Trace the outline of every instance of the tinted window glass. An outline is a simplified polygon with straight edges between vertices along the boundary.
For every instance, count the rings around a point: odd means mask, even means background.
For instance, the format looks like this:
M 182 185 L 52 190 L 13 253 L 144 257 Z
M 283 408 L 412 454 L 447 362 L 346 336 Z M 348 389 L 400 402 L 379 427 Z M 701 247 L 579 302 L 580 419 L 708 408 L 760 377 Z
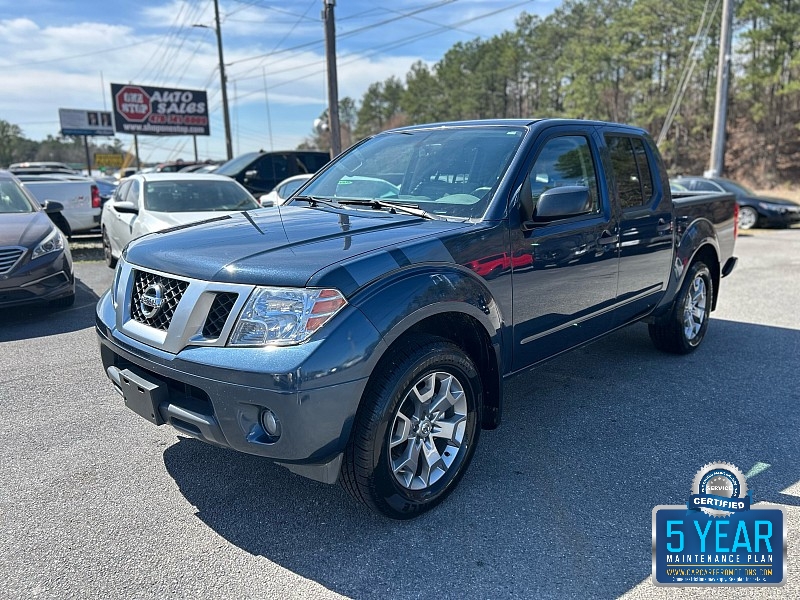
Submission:
M 642 186 L 642 190 L 645 204 L 647 204 L 653 195 L 653 185 L 652 176 L 647 156 L 644 145 L 641 139 L 632 138 L 631 140 L 639 172 L 639 176 Z
M 718 186 L 711 182 L 699 180 L 695 180 L 693 183 L 693 189 L 697 191 L 718 192 L 722 191 Z
M 599 212 L 598 188 L 594 165 L 588 140 L 582 136 L 564 136 L 549 140 L 542 149 L 535 161 L 528 178 L 533 206 L 525 209 L 532 214 L 538 200 L 542 193 L 552 188 L 568 186 L 582 186 L 588 188 L 589 196 L 585 208 L 586 212 Z
M 641 182 L 632 143 L 629 137 L 606 136 L 606 140 L 609 150 L 618 193 L 619 201 L 622 208 L 629 208 L 643 205 L 644 201 Z
M 280 155 L 266 155 L 256 163 L 255 168 L 258 173 L 258 179 L 269 181 L 279 182 L 293 174 L 290 170 L 289 163 L 286 156 Z

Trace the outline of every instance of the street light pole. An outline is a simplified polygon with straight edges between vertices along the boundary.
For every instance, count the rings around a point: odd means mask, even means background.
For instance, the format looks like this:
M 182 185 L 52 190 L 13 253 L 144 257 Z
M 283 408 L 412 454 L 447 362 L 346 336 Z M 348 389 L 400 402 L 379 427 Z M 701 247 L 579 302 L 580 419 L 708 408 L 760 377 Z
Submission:
M 217 40 L 221 88 L 223 117 L 224 123 L 227 160 L 231 160 L 233 156 L 230 121 L 227 92 L 227 84 L 225 72 L 225 66 L 223 54 L 222 34 L 221 31 L 218 0 L 214 0 L 215 20 L 215 29 Z

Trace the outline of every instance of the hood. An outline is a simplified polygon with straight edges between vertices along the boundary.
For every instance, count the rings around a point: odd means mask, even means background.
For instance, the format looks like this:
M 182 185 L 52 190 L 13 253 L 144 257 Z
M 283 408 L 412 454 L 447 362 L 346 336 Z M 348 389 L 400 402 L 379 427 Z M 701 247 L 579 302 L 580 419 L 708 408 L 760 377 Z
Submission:
M 7 246 L 22 246 L 30 248 L 42 241 L 45 236 L 51 232 L 54 227 L 52 222 L 45 212 L 40 211 L 29 213 L 0 213 L 0 247 Z
M 437 242 L 437 236 L 469 226 L 469 223 L 429 220 L 377 210 L 339 210 L 289 205 L 222 216 L 206 222 L 158 232 L 139 238 L 128 247 L 125 259 L 134 264 L 160 271 L 210 281 L 281 286 L 336 285 L 346 293 L 378 275 L 412 262 L 443 261 L 452 262 L 452 258 L 441 243 Z M 338 263 L 348 263 L 346 281 L 332 282 L 330 278 L 313 276 Z M 400 246 L 415 247 L 399 258 Z M 369 261 L 358 260 L 369 253 Z

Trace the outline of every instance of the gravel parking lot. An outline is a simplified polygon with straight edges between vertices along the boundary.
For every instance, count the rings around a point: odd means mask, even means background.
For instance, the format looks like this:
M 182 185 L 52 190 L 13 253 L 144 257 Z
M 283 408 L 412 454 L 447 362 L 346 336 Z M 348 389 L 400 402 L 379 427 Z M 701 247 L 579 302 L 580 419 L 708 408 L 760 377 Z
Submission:
M 0 598 L 276 598 L 280 597 L 527 598 L 649 597 L 772 598 L 800 597 L 800 386 L 800 229 L 749 232 L 737 241 L 738 268 L 723 282 L 720 303 L 703 346 L 689 357 L 666 356 L 653 349 L 644 326 L 636 325 L 515 379 L 501 429 L 484 432 L 471 467 L 457 491 L 438 509 L 412 522 L 392 522 L 362 510 L 340 488 L 306 480 L 261 459 L 210 446 L 151 425 L 127 409 L 103 374 L 94 329 L 94 304 L 111 282 L 113 272 L 97 259 L 97 240 L 76 241 L 78 295 L 74 308 L 58 312 L 33 308 L 0 311 L 0 473 Z M 695 471 L 708 461 L 731 461 L 746 473 L 759 463 L 770 466 L 747 480 L 755 501 L 778 503 L 786 508 L 789 534 L 789 576 L 785 588 L 657 589 L 649 581 L 651 562 L 651 511 L 655 505 L 685 503 Z

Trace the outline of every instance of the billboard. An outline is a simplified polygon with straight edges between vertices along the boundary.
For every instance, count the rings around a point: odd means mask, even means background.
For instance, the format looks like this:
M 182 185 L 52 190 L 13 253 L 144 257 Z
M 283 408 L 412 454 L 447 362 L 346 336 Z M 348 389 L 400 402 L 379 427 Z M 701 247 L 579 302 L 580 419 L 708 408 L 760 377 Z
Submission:
M 71 109 L 59 108 L 59 116 L 62 135 L 112 136 L 114 135 L 114 129 L 112 123 L 111 112 L 95 110 Z
M 203 91 L 156 87 L 130 84 L 117 84 L 111 83 L 111 91 L 114 102 L 114 120 L 116 132 L 143 135 L 210 135 L 207 94 Z

